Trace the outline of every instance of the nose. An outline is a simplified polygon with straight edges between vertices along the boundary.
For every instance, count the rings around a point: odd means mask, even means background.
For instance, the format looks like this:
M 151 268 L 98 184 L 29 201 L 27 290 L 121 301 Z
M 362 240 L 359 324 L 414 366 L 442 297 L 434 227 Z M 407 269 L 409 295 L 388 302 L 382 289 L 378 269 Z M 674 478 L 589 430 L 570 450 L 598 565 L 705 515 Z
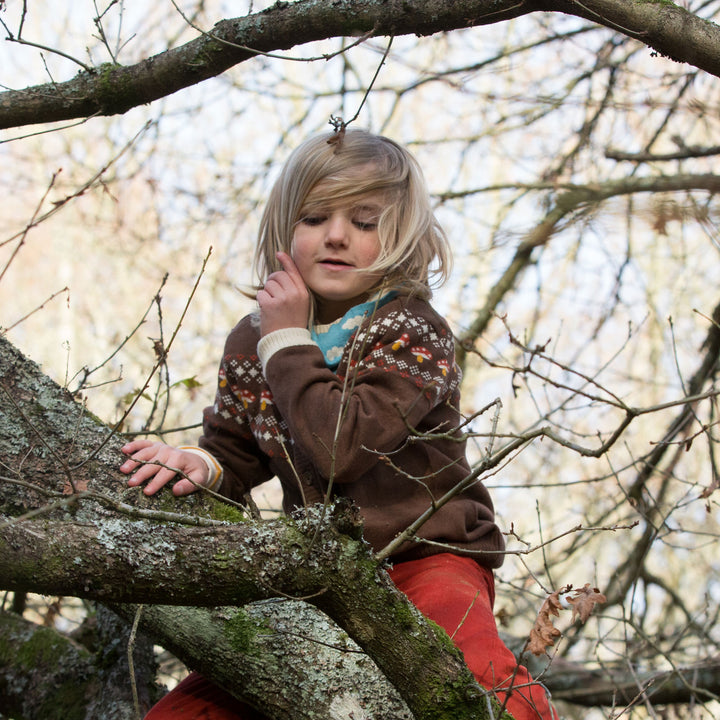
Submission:
M 348 220 L 343 213 L 336 212 L 331 215 L 328 222 L 326 237 L 326 243 L 333 245 L 347 245 L 349 238 L 348 232 L 349 228 L 349 224 Z

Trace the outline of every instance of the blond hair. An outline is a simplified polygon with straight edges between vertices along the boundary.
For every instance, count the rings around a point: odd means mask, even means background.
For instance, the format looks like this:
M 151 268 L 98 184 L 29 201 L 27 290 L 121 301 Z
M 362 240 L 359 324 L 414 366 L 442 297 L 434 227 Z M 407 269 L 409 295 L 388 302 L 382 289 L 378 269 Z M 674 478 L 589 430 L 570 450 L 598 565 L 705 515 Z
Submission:
M 346 206 L 369 193 L 380 193 L 387 201 L 378 221 L 379 255 L 374 264 L 362 271 L 376 273 L 383 279 L 374 290 L 385 288 L 429 298 L 431 293 L 431 275 L 435 280 L 432 285 L 438 285 L 446 280 L 450 269 L 450 252 L 446 236 L 435 217 L 421 168 L 409 151 L 388 138 L 357 129 L 348 129 L 341 135 L 327 133 L 307 139 L 291 153 L 272 189 L 260 224 L 254 266 L 261 285 L 271 273 L 282 268 L 275 255 L 279 251 L 290 253 L 294 230 L 308 201 L 330 208 Z M 322 183 L 320 198 L 312 192 Z

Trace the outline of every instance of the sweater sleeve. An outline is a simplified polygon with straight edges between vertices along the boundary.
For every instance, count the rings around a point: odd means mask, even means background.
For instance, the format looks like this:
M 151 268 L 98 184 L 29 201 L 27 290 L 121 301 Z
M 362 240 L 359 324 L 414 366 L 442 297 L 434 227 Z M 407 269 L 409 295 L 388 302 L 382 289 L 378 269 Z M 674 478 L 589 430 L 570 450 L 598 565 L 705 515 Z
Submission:
M 304 328 L 286 328 L 270 333 L 259 340 L 257 348 L 259 359 L 264 372 L 268 362 L 274 353 L 286 347 L 301 345 L 317 346 L 311 337 L 310 331 Z
M 459 380 L 455 363 L 453 338 L 443 321 L 437 315 L 419 317 L 396 311 L 374 322 L 364 336 L 358 335 L 352 355 L 359 360 L 347 363 L 347 374 L 339 376 L 327 368 L 319 347 L 295 346 L 277 350 L 267 362 L 266 379 L 291 435 L 324 478 L 339 483 L 354 481 L 403 444 L 414 430 L 451 432 L 453 427 L 432 428 L 432 410 L 451 399 Z
M 205 409 L 203 417 L 203 434 L 198 442 L 199 447 L 212 455 L 222 467 L 222 484 L 218 491 L 223 495 L 238 502 L 243 502 L 244 496 L 249 490 L 271 478 L 274 474 L 269 465 L 269 459 L 260 448 L 247 420 L 247 415 L 243 410 L 241 400 L 227 389 L 233 382 L 234 371 L 230 359 L 237 356 L 238 352 L 245 349 L 238 342 L 245 343 L 244 332 L 237 329 L 230 334 L 226 343 L 218 375 L 218 383 L 214 404 Z

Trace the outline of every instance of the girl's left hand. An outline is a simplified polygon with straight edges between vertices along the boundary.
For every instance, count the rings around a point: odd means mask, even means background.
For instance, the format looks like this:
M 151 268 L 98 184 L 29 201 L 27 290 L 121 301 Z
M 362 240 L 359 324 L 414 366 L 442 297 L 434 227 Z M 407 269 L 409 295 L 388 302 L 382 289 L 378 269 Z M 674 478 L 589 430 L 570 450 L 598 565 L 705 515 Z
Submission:
M 153 495 L 171 480 L 177 480 L 173 487 L 173 493 L 177 496 L 190 494 L 209 484 L 208 468 L 203 459 L 192 453 L 157 442 L 146 440 L 133 440 L 120 449 L 129 458 L 119 467 L 120 471 L 126 474 L 135 473 L 128 481 L 128 486 L 135 487 L 149 480 L 143 491 L 147 495 Z M 178 479 L 178 471 L 187 476 Z
M 268 277 L 263 289 L 258 292 L 257 299 L 260 309 L 260 329 L 262 337 L 277 330 L 295 327 L 306 328 L 310 309 L 310 297 L 308 289 L 300 273 L 291 257 L 287 253 L 279 252 L 277 256 L 284 270 L 274 272 Z

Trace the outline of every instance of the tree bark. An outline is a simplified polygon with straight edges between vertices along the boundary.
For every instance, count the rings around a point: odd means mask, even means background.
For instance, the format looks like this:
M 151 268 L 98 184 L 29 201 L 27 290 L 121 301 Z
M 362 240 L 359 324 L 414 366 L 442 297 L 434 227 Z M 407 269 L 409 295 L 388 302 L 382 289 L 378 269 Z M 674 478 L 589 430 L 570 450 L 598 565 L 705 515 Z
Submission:
M 2 646 L 0 653 L 0 711 L 9 717 L 45 717 L 49 720 L 81 720 L 86 717 L 86 696 L 91 698 L 97 693 L 98 685 L 93 668 L 92 656 L 90 652 L 65 640 L 50 628 L 42 628 L 11 613 L 1 612 L 0 619 Z
M 313 606 L 301 601 L 275 599 L 237 608 L 189 608 L 170 606 L 113 606 L 113 610 L 131 622 L 140 613 L 140 627 L 191 666 L 240 695 L 246 695 L 267 712 L 288 718 L 311 717 L 331 718 L 369 717 L 411 720 L 413 716 L 391 684 L 346 633 Z M 108 672 L 106 660 L 92 660 L 90 654 L 74 642 L 50 629 L 29 623 L 10 613 L 0 613 L 3 643 L 0 659 L 0 712 L 45 720 L 99 717 L 97 708 L 104 708 L 103 717 L 120 720 L 134 720 L 127 663 L 113 662 L 118 671 Z M 720 696 L 720 662 L 709 662 L 662 673 L 647 672 L 630 678 L 625 666 L 591 670 L 556 658 L 548 670 L 546 658 L 529 662 L 531 669 L 549 689 L 555 701 L 564 701 L 587 707 L 637 703 L 649 699 L 653 704 L 684 703 Z M 127 629 L 117 634 L 110 653 L 125 655 Z M 137 688 L 147 696 L 152 690 L 143 685 L 136 652 Z M 109 690 L 125 698 L 109 700 L 102 693 Z M 267 707 L 267 698 L 275 697 L 275 703 Z M 50 667 L 42 658 L 53 660 Z M 39 660 L 33 654 L 44 652 Z M 512 639 L 505 640 L 513 648 Z
M 286 720 L 306 720 L 362 717 L 412 720 L 413 716 L 397 691 L 365 653 L 331 620 L 309 603 L 281 598 L 253 603 L 243 607 L 198 608 L 161 606 L 124 606 L 115 609 L 130 619 L 139 612 L 141 628 L 183 661 L 237 696 L 242 697 L 271 717 Z
M 133 662 L 136 680 L 135 694 L 130 681 L 128 654 L 129 627 L 122 619 L 105 608 L 99 608 L 92 620 L 95 651 L 51 628 L 34 624 L 14 613 L 0 611 L 0 715 L 31 720 L 91 720 L 101 717 L 105 720 L 137 720 L 136 706 L 144 714 L 161 695 L 153 680 L 155 667 L 152 644 L 145 638 L 138 637 L 133 645 Z
M 720 78 L 720 26 L 700 18 L 683 8 L 665 0 L 638 2 L 631 0 L 586 0 L 582 3 L 560 0 L 519 3 L 514 0 L 467 0 L 449 3 L 444 0 L 426 0 L 412 3 L 380 0 L 340 0 L 330 3 L 313 0 L 301 0 L 293 3 L 277 3 L 270 9 L 244 17 L 222 20 L 206 33 L 180 47 L 168 50 L 129 66 L 107 64 L 81 72 L 71 80 L 0 93 L 0 129 L 97 116 L 121 114 L 218 75 L 258 54 L 287 49 L 305 43 L 335 37 L 369 36 L 426 35 L 499 22 L 537 11 L 558 12 L 578 16 L 643 42 L 660 54 L 692 65 Z
M 0 486 L 0 571 L 3 589 L 88 598 L 105 602 L 166 603 L 178 605 L 242 605 L 250 601 L 280 596 L 303 597 L 332 618 L 373 659 L 407 703 L 416 719 L 452 717 L 458 720 L 488 716 L 476 682 L 445 633 L 422 616 L 393 585 L 360 538 L 362 528 L 355 510 L 339 504 L 333 513 L 312 507 L 303 516 L 263 522 L 245 519 L 233 508 L 234 522 L 216 519 L 226 506 L 201 496 L 178 500 L 168 491 L 159 500 L 127 488 L 125 476 L 118 472 L 120 440 L 8 343 L 0 336 L 0 458 L 5 469 Z

